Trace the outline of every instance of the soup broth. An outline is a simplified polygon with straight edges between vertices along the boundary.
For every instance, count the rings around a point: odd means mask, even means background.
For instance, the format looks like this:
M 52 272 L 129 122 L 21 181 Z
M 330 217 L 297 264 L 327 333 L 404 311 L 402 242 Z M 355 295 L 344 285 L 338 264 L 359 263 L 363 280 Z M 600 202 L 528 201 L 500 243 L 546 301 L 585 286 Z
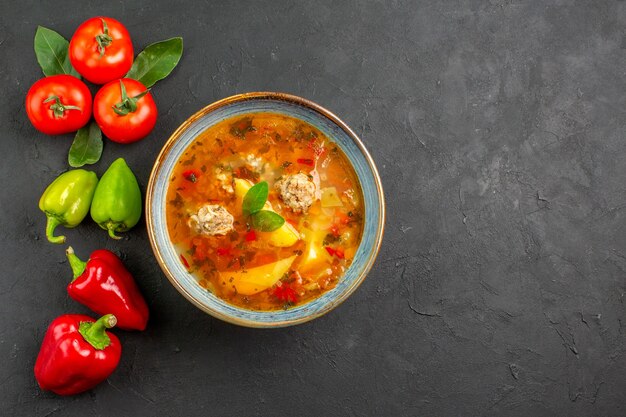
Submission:
M 199 285 L 228 302 L 250 310 L 277 310 L 308 302 L 334 287 L 351 264 L 361 239 L 364 217 L 362 193 L 354 169 L 339 147 L 311 125 L 295 118 L 273 113 L 255 113 L 225 120 L 207 129 L 192 142 L 178 161 L 171 175 L 167 193 L 166 214 L 169 236 L 179 251 L 182 264 L 196 276 Z M 266 203 L 251 214 L 249 202 L 255 197 L 262 200 L 258 193 L 266 184 L 269 191 Z M 285 222 L 278 226 L 280 216 Z

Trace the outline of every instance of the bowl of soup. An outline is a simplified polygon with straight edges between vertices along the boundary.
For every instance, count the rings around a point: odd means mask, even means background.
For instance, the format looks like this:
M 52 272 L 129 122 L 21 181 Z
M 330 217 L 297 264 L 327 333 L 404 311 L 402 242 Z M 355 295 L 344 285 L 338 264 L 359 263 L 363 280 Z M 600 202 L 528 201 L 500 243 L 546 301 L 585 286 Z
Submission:
M 373 265 L 382 241 L 385 213 L 383 190 L 375 164 L 357 135 L 333 113 L 308 100 L 288 94 L 259 92 L 236 95 L 211 104 L 190 117 L 171 136 L 156 159 L 147 188 L 146 217 L 150 241 L 157 260 L 169 280 L 183 296 L 203 311 L 228 322 L 249 327 L 281 327 L 305 322 L 325 314 L 346 299 L 363 281 Z

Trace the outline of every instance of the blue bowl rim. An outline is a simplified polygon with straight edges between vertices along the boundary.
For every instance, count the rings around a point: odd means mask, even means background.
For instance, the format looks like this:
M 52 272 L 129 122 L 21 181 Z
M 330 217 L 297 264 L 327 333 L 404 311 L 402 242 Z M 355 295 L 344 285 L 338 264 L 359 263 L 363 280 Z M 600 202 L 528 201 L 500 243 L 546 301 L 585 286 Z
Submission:
M 361 284 L 370 271 L 380 250 L 383 238 L 386 218 L 384 193 L 379 173 L 371 156 L 360 139 L 353 130 L 333 113 L 325 108 L 309 100 L 288 93 L 270 92 L 250 92 L 235 95 L 219 100 L 206 106 L 191 116 L 176 129 L 165 143 L 156 159 L 151 172 L 146 192 L 145 210 L 148 235 L 152 249 L 159 265 L 172 285 L 189 301 L 199 309 L 221 320 L 246 327 L 265 328 L 284 327 L 303 323 L 322 316 L 337 307 L 351 295 Z M 220 108 L 236 103 L 251 100 L 262 100 L 283 101 L 309 108 L 337 125 L 353 140 L 366 160 L 374 178 L 378 197 L 378 210 L 380 214 L 374 242 L 375 247 L 355 282 L 336 298 L 328 303 L 321 309 L 313 314 L 293 319 L 273 322 L 260 322 L 224 314 L 214 309 L 197 299 L 182 286 L 168 266 L 157 244 L 154 228 L 152 210 L 152 202 L 155 190 L 156 179 L 163 162 L 173 146 L 181 137 L 183 132 L 198 120 L 207 114 Z

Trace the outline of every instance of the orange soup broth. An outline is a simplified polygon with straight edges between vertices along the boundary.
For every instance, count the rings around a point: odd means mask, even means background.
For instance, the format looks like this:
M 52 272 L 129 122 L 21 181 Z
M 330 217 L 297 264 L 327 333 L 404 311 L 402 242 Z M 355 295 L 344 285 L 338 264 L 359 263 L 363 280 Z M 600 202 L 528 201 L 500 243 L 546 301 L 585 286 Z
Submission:
M 181 261 L 197 278 L 199 285 L 232 304 L 251 310 L 275 310 L 306 303 L 334 287 L 351 263 L 361 239 L 364 215 L 362 193 L 355 172 L 347 158 L 338 147 L 314 127 L 298 119 L 271 113 L 255 113 L 242 118 L 227 119 L 211 127 L 198 136 L 181 156 L 172 173 L 167 193 L 166 219 L 170 238 L 180 251 Z M 233 191 L 235 178 L 247 179 L 254 183 L 267 180 L 270 190 L 268 201 L 274 210 L 298 230 L 303 238 L 290 247 L 273 247 L 267 241 L 268 232 L 253 231 L 242 213 L 241 201 Z M 273 184 L 284 175 L 304 173 L 318 182 L 318 190 L 334 186 L 341 203 L 323 207 L 322 200 L 318 197 L 306 213 L 295 213 L 283 204 Z M 221 272 L 243 270 L 270 263 L 297 255 L 289 271 L 272 287 L 252 295 L 243 295 L 233 291 L 223 279 Z M 234 231 L 225 235 L 209 236 L 198 234 L 189 226 L 189 217 L 205 204 L 220 204 L 234 216 Z M 291 288 L 297 299 L 281 296 L 277 289 Z

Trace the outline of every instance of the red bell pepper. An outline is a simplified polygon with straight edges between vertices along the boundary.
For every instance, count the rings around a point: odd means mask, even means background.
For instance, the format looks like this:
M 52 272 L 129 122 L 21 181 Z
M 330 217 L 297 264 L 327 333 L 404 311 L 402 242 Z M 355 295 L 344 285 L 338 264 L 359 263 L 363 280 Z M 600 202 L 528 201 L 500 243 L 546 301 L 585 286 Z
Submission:
M 107 379 L 116 368 L 120 360 L 122 347 L 118 337 L 105 330 L 115 326 L 116 322 L 115 316 L 111 314 L 104 315 L 96 321 L 89 316 L 69 314 L 60 316 L 52 322 L 48 328 L 35 364 L 34 372 L 41 389 L 52 391 L 60 395 L 73 395 L 90 389 Z
M 298 158 L 297 161 L 300 164 L 306 165 L 311 167 L 315 165 L 315 161 L 313 159 L 303 158 Z
M 193 183 L 195 183 L 201 175 L 199 171 L 191 169 L 191 170 L 184 171 L 182 175 L 187 180 Z
M 256 234 L 254 230 L 251 230 L 246 233 L 245 238 L 246 241 L 249 242 L 257 240 L 257 238 Z
M 146 303 L 129 271 L 125 268 L 121 260 L 113 253 L 107 250 L 97 250 L 93 252 L 87 262 L 80 261 L 70 246 L 66 252 L 69 263 L 72 269 L 74 278 L 67 288 L 70 297 L 93 310 L 100 315 L 110 313 L 114 314 L 117 318 L 118 327 L 127 330 L 145 330 L 149 316 L 149 311 Z
M 221 247 L 216 249 L 216 252 L 218 256 L 230 256 L 232 255 L 231 248 Z
M 281 285 L 277 286 L 272 293 L 278 300 L 293 304 L 297 302 L 298 296 L 295 290 L 287 283 L 281 283 Z
M 335 256 L 340 259 L 344 259 L 345 258 L 345 254 L 343 250 L 340 248 L 334 249 L 328 246 L 326 246 L 324 247 L 330 256 Z

